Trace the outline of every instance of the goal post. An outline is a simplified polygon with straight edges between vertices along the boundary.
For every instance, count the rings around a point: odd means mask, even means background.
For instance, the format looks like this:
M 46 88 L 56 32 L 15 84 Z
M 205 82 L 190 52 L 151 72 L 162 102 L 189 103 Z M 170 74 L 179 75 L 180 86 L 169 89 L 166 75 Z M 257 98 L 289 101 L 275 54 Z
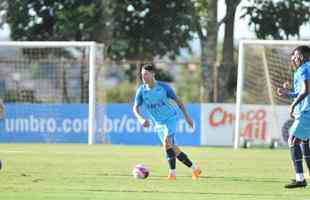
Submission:
M 103 63 L 104 57 L 104 45 L 91 41 L 0 41 L 0 76 L 3 87 L 0 96 L 8 105 L 7 118 L 5 122 L 5 127 L 10 134 L 6 139 L 8 141 L 19 141 L 19 136 L 24 137 L 25 140 L 51 143 L 60 142 L 74 142 L 91 144 L 95 143 L 96 125 L 96 107 L 98 106 L 96 90 L 97 78 L 96 73 Z
M 250 141 L 256 145 L 271 145 L 272 141 L 277 141 L 281 144 L 286 144 L 288 135 L 288 125 L 292 123 L 289 118 L 287 105 L 291 102 L 283 97 L 279 97 L 276 93 L 276 89 L 281 86 L 286 81 L 292 81 L 293 72 L 289 65 L 290 59 L 290 55 L 293 49 L 300 45 L 310 45 L 310 41 L 295 41 L 273 40 L 241 40 L 239 43 L 238 68 L 236 98 L 235 126 L 234 129 L 234 140 L 233 144 L 235 149 L 242 145 L 246 145 L 246 142 Z

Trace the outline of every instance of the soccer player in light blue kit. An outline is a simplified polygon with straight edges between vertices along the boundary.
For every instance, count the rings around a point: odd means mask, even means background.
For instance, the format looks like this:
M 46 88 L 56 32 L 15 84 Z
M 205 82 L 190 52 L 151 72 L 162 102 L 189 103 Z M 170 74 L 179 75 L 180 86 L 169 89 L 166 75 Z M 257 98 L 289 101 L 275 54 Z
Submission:
M 281 96 L 285 96 L 290 97 L 294 99 L 289 108 L 290 117 L 295 120 L 294 121 L 289 131 L 290 135 L 288 141 L 296 175 L 295 180 L 285 186 L 287 189 L 294 188 L 303 187 L 307 186 L 303 171 L 303 154 L 308 168 L 310 171 L 310 150 L 309 146 L 310 132 L 310 48 L 307 46 L 299 46 L 293 50 L 291 58 L 292 65 L 295 71 L 294 74 L 293 89 L 292 91 L 288 89 L 287 84 L 283 84 L 283 88 L 278 88 L 278 94 Z M 300 149 L 302 144 L 303 149 L 304 150 Z
M 153 64 L 145 64 L 140 67 L 140 75 L 143 82 L 137 89 L 133 109 L 135 115 L 140 123 L 144 127 L 148 127 L 151 125 L 150 121 L 143 116 L 140 110 L 140 106 L 144 106 L 154 124 L 154 127 L 162 143 L 166 153 L 170 171 L 169 170 L 168 180 L 176 180 L 176 158 L 185 165 L 190 168 L 192 168 L 192 179 L 197 180 L 201 174 L 200 168 L 191 161 L 188 157 L 175 143 L 175 136 L 177 128 L 178 112 L 177 108 L 181 110 L 187 122 L 192 129 L 194 125 L 192 118 L 189 115 L 182 101 L 177 96 L 172 88 L 168 84 L 155 80 L 155 68 Z

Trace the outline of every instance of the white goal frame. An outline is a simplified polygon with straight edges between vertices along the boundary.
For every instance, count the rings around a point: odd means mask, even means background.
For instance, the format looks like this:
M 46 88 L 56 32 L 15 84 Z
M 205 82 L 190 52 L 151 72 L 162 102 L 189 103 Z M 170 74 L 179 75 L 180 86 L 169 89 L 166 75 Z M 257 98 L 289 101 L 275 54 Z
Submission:
M 248 44 L 269 45 L 296 45 L 294 46 L 303 45 L 310 45 L 310 41 L 304 41 L 298 40 L 300 41 L 289 40 L 291 41 L 285 40 L 241 40 L 240 39 L 239 44 L 238 66 L 237 79 L 236 102 L 236 110 L 234 136 L 234 149 L 235 149 L 239 148 L 240 138 L 240 133 L 241 129 L 240 124 L 241 116 L 242 94 L 243 90 L 244 74 L 245 63 L 244 62 L 245 57 L 244 46 Z M 268 75 L 269 74 L 265 72 L 267 77 Z
M 88 116 L 88 144 L 93 144 L 95 139 L 94 134 L 96 121 L 95 123 L 96 91 L 95 77 L 96 69 L 96 42 L 92 41 L 1 41 L 0 46 L 15 47 L 34 47 L 38 48 L 51 47 L 90 47 L 89 56 L 89 102 L 88 107 L 89 111 Z

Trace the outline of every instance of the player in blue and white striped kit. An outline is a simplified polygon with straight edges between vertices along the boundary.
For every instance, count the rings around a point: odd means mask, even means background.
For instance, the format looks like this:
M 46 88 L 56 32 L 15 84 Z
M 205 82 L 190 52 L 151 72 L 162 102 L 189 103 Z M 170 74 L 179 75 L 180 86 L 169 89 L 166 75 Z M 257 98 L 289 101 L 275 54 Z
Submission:
M 140 106 L 144 106 L 150 117 L 150 120 L 154 123 L 154 127 L 165 149 L 170 171 L 168 177 L 169 180 L 176 180 L 176 158 L 188 167 L 192 168 L 192 179 L 194 180 L 198 179 L 201 174 L 200 168 L 191 161 L 188 157 L 175 143 L 175 136 L 177 128 L 177 121 L 179 117 L 178 110 L 179 108 L 181 110 L 188 124 L 193 128 L 194 124 L 183 103 L 177 96 L 172 88 L 167 84 L 163 82 L 155 80 L 155 68 L 153 64 L 145 64 L 140 67 L 140 75 L 143 82 L 137 89 L 133 109 L 135 115 L 143 127 L 150 127 L 150 121 L 143 116 L 140 110 Z
M 284 186 L 287 188 L 292 188 L 305 187 L 307 183 L 304 176 L 303 169 L 303 155 L 306 162 L 308 168 L 310 171 L 310 150 L 309 146 L 310 132 L 310 47 L 306 46 L 299 46 L 293 50 L 291 58 L 292 66 L 294 70 L 293 90 L 288 90 L 287 86 L 285 85 L 277 91 L 280 96 L 286 96 L 294 99 L 289 108 L 290 116 L 294 121 L 289 131 L 290 134 L 288 142 L 290 149 L 291 153 L 291 157 L 293 161 L 296 175 L 294 180 L 290 183 Z M 303 148 L 302 150 L 301 145 Z

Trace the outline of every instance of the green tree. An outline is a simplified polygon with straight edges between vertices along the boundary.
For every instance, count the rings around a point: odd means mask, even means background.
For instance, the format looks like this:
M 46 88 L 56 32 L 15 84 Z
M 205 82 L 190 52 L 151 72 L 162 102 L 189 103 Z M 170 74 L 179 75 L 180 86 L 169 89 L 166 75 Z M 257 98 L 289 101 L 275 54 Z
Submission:
M 225 25 L 224 42 L 223 46 L 224 46 L 223 50 L 222 63 L 225 65 L 233 65 L 234 63 L 234 54 L 233 56 L 234 50 L 234 27 L 235 15 L 237 7 L 240 4 L 241 0 L 225 0 L 226 6 L 226 16 L 222 19 Z
M 196 0 L 196 11 L 199 16 L 197 21 L 200 22 L 196 29 L 198 33 L 201 43 L 202 54 L 201 55 L 202 79 L 203 89 L 203 101 L 214 101 L 212 102 L 221 101 L 226 101 L 228 97 L 227 89 L 231 85 L 230 78 L 226 74 L 232 74 L 234 63 L 234 58 L 233 54 L 234 50 L 233 42 L 234 32 L 234 24 L 236 8 L 242 0 L 225 0 L 226 6 L 226 14 L 223 19 L 219 20 L 217 11 L 218 7 L 218 0 Z M 222 56 L 223 60 L 219 61 L 217 47 L 219 46 L 218 42 L 218 33 L 219 27 L 223 24 L 225 24 L 225 31 Z M 218 64 L 220 62 L 225 63 L 219 68 Z M 220 84 L 221 89 L 218 88 Z
M 7 21 L 10 25 L 11 29 L 11 36 L 13 40 L 26 41 L 69 41 L 67 40 L 84 41 L 91 40 L 104 43 L 107 47 L 106 58 L 118 60 L 136 60 L 151 61 L 156 56 L 168 56 L 173 60 L 179 53 L 180 48 L 186 48 L 190 49 L 188 41 L 192 38 L 195 28 L 193 21 L 196 20 L 194 7 L 192 1 L 184 0 L 158 1 L 147 0 L 135 1 L 113 0 L 47 0 L 43 1 L 31 0 L 4 0 L 5 6 L 1 6 L 0 9 L 6 9 L 8 14 Z M 127 72 L 130 80 L 134 82 L 136 75 L 136 64 L 133 64 Z
M 189 41 L 193 38 L 193 34 L 196 30 L 195 21 L 197 19 L 194 7 L 193 1 L 183 0 L 157 1 L 148 0 L 138 1 L 130 1 L 116 0 L 118 13 L 114 16 L 117 23 L 115 27 L 114 34 L 115 39 L 112 45 L 110 53 L 113 59 L 124 59 L 146 61 L 151 61 L 156 56 L 168 56 L 173 60 L 180 52 L 180 48 L 186 48 L 190 50 Z M 130 79 L 133 80 L 137 69 L 136 64 L 133 64 L 127 72 Z
M 179 54 L 180 48 L 189 48 L 188 42 L 192 37 L 192 33 L 195 29 L 193 21 L 195 20 L 195 11 L 192 2 L 187 0 L 155 1 L 150 0 L 136 1 L 129 1 L 117 0 L 118 10 L 118 15 L 116 15 L 116 20 L 119 24 L 114 31 L 114 36 L 120 40 L 115 41 L 124 48 L 117 48 L 116 54 L 120 57 L 124 57 L 130 59 L 135 59 L 144 60 L 151 59 L 155 56 L 161 56 L 168 55 L 172 58 Z
M 179 54 L 180 48 L 190 48 L 188 41 L 192 38 L 196 28 L 194 20 L 197 20 L 193 2 L 186 0 L 154 1 L 150 0 L 133 1 L 115 0 L 51 0 L 47 1 L 27 0 L 11 0 L 6 2 L 8 3 L 8 17 L 7 21 L 11 27 L 11 32 L 13 40 L 26 40 L 31 41 L 36 40 L 59 41 L 74 40 L 79 41 L 92 40 L 104 43 L 107 47 L 107 57 L 111 59 L 120 60 L 136 60 L 151 61 L 156 56 L 169 56 L 172 60 Z M 132 81 L 136 71 L 136 65 L 132 65 L 127 73 L 130 77 Z
M 76 1 L 61 1 L 63 0 L 43 1 L 29 0 L 25 1 L 19 0 L 12 0 L 8 2 L 8 22 L 11 28 L 11 36 L 13 40 L 27 40 L 31 41 L 35 40 L 39 41 L 43 40 L 48 41 L 77 40 L 81 41 L 86 40 L 90 40 L 94 29 L 94 24 L 98 14 L 96 11 L 94 2 L 90 0 Z
M 195 14 L 192 1 L 183 0 L 159 1 L 144 0 L 142 1 L 129 1 L 117 0 L 113 1 L 105 0 L 50 0 L 46 1 L 28 0 L 9 0 L 8 3 L 8 17 L 7 21 L 11 27 L 11 32 L 13 40 L 59 40 L 75 40 L 79 41 L 90 40 L 101 40 L 99 34 L 105 34 L 101 30 L 112 30 L 112 40 L 109 51 L 112 58 L 119 59 L 151 59 L 155 56 L 161 56 L 168 55 L 172 58 L 179 54 L 179 48 L 189 48 L 188 42 L 191 38 L 195 28 L 193 24 Z
M 219 25 L 218 20 L 217 8 L 218 4 L 217 0 L 196 0 L 196 11 L 199 16 L 196 21 L 196 27 L 198 35 L 200 40 L 201 56 L 201 77 L 203 89 L 202 97 L 202 101 L 205 102 L 213 101 L 214 83 L 214 77 L 215 65 L 217 61 L 217 38 Z
M 305 24 L 309 22 L 310 12 L 309 8 L 310 6 L 310 0 L 282 0 L 274 2 L 275 1 L 259 0 L 261 1 L 253 0 L 249 0 L 253 4 L 250 6 L 244 7 L 245 12 L 241 17 L 249 17 L 249 26 L 255 27 L 253 28 L 258 38 L 265 39 L 269 38 L 278 39 L 289 39 L 290 36 L 297 36 L 297 38 L 300 38 L 300 27 Z

